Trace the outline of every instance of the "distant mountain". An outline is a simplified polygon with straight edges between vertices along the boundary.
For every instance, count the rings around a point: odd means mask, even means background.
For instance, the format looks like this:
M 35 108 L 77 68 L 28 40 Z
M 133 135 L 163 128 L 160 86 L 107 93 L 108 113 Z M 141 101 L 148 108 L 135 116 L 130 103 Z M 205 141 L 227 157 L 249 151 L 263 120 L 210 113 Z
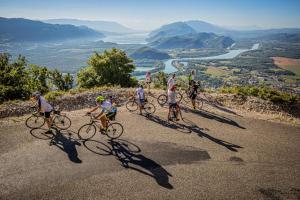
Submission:
M 300 33 L 291 34 L 287 33 L 278 33 L 276 34 L 272 34 L 263 36 L 258 38 L 259 39 L 273 41 L 287 42 L 296 43 L 300 43 Z
M 148 42 L 152 42 L 158 39 L 166 37 L 178 36 L 183 35 L 196 33 L 196 31 L 184 22 L 177 22 L 166 25 L 165 25 L 156 30 L 153 31 L 149 34 L 149 38 L 147 40 Z
M 72 25 L 56 25 L 44 23 L 39 21 L 35 21 L 21 18 L 4 18 L 0 17 L 0 41 L 7 41 L 22 42 L 29 41 L 33 42 L 40 41 L 66 40 L 72 39 L 87 38 L 101 38 L 105 36 L 101 33 L 93 30 L 89 28 L 83 26 L 79 27 Z
M 131 29 L 120 24 L 116 22 L 110 21 L 95 21 L 87 20 L 69 19 L 51 19 L 47 20 L 44 20 L 44 22 L 54 24 L 69 24 L 79 26 L 86 26 L 93 29 L 103 32 L 120 33 L 127 33 L 136 32 L 135 30 Z
M 203 21 L 197 20 L 190 20 L 192 21 L 177 22 L 165 25 L 151 32 L 147 40 L 148 42 L 152 42 L 159 39 L 166 37 L 175 36 L 179 36 L 187 34 L 204 32 L 211 33 L 228 36 L 234 38 L 254 38 L 272 34 L 287 33 L 292 34 L 296 33 L 300 33 L 300 28 L 288 28 L 272 29 L 268 29 L 248 30 L 235 30 L 215 25 Z
M 218 34 L 222 34 L 228 31 L 228 29 L 215 25 L 202 21 L 198 20 L 191 20 L 189 21 L 183 22 L 192 28 L 197 32 L 205 32 Z
M 211 33 L 199 33 L 195 34 L 192 34 L 179 36 L 169 37 L 162 38 L 151 43 L 149 45 L 156 48 L 161 49 L 187 48 L 189 49 L 194 48 L 226 48 L 232 45 L 235 42 L 229 37 L 223 36 L 219 36 L 215 34 Z
M 159 60 L 168 59 L 171 57 L 168 54 L 157 50 L 146 46 L 147 47 L 142 47 L 138 49 L 130 55 L 131 58 L 136 59 L 148 59 Z

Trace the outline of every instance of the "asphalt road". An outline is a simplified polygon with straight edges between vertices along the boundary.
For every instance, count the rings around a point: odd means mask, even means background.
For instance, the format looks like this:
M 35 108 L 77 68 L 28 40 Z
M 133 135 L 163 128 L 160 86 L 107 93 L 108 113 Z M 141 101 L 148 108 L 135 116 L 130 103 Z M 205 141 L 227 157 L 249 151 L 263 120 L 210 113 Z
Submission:
M 157 107 L 156 114 L 147 117 L 128 112 L 125 107 L 121 107 L 116 120 L 122 123 L 125 131 L 119 140 L 109 140 L 105 135 L 97 134 L 92 140 L 82 141 L 78 139 L 77 132 L 80 126 L 87 122 L 88 118 L 83 116 L 86 110 L 73 111 L 66 114 L 72 119 L 72 127 L 67 131 L 54 131 L 54 135 L 45 134 L 45 128 L 31 130 L 25 126 L 24 121 L 28 116 L 16 118 L 2 119 L 0 123 L 0 199 L 151 199 L 300 199 L 300 127 L 254 119 L 237 115 L 233 112 L 216 110 L 204 111 L 194 111 L 187 109 L 183 110 L 184 121 L 175 122 L 167 122 L 166 108 Z M 50 146 L 49 141 L 54 136 L 57 144 Z

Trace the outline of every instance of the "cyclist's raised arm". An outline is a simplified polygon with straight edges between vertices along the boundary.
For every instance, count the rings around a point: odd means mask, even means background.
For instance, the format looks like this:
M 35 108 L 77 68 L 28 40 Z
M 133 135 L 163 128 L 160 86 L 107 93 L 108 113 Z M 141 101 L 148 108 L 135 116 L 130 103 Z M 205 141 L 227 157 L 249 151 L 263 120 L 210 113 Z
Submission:
M 98 108 L 98 106 L 94 108 L 91 110 L 87 112 L 90 113 L 91 113 L 97 110 Z

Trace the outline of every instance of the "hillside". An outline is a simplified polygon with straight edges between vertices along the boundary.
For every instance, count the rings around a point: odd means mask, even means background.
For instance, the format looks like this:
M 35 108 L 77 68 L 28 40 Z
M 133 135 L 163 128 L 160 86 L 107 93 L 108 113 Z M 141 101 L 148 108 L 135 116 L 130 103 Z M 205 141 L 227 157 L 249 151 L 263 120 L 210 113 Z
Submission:
M 110 21 L 96 21 L 88 20 L 70 19 L 50 19 L 48 20 L 44 20 L 44 22 L 52 24 L 69 24 L 77 26 L 86 26 L 93 29 L 104 32 L 125 33 L 128 33 L 133 32 L 135 31 L 131 29 L 120 24 L 116 22 Z
M 218 36 L 212 33 L 200 33 L 196 34 L 191 34 L 187 35 L 162 38 L 158 40 L 151 43 L 150 42 L 150 46 L 160 49 L 164 49 L 183 48 L 226 48 L 232 45 L 234 42 L 230 37 L 222 36 Z
M 196 33 L 196 31 L 188 25 L 183 22 L 176 22 L 174 23 L 165 25 L 156 30 L 152 31 L 149 35 L 149 39 L 148 37 L 147 40 L 148 42 L 152 42 L 161 38 L 167 37 L 178 36 L 183 35 Z
M 275 34 L 272 34 L 263 36 L 257 39 L 260 39 L 270 41 L 288 42 L 293 43 L 300 43 L 300 33 L 293 33 L 295 34 L 287 33 L 279 33 Z
M 61 25 L 44 23 L 39 21 L 30 20 L 21 18 L 0 18 L 0 41 L 24 42 L 27 41 L 31 42 L 44 41 L 65 40 L 83 38 L 101 38 L 105 36 L 101 33 L 86 27 L 82 26 L 78 27 L 73 25 Z
M 161 60 L 168 59 L 171 57 L 168 54 L 157 50 L 149 47 L 142 47 L 138 49 L 131 54 L 130 57 L 134 59 L 146 59 Z

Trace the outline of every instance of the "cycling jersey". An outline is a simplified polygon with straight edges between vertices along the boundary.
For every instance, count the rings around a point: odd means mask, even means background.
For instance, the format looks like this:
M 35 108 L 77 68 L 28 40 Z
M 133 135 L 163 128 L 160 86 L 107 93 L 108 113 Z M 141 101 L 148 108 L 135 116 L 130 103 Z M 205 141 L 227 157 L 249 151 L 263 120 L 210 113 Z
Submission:
M 38 100 L 38 104 L 40 111 L 44 113 L 49 112 L 51 112 L 53 109 L 53 107 L 46 101 L 44 97 L 40 96 Z
M 171 104 L 175 104 L 176 102 L 176 92 L 174 91 L 168 90 L 168 103 Z
M 140 87 L 137 89 L 136 90 L 137 99 L 141 99 L 144 100 L 145 98 L 144 89 Z
M 167 85 L 168 83 L 168 89 L 170 89 L 175 85 L 175 81 L 172 77 L 168 80 Z
M 112 108 L 112 106 L 111 102 L 108 101 L 104 101 L 100 106 L 102 109 L 104 113 L 108 113 L 111 112 Z

